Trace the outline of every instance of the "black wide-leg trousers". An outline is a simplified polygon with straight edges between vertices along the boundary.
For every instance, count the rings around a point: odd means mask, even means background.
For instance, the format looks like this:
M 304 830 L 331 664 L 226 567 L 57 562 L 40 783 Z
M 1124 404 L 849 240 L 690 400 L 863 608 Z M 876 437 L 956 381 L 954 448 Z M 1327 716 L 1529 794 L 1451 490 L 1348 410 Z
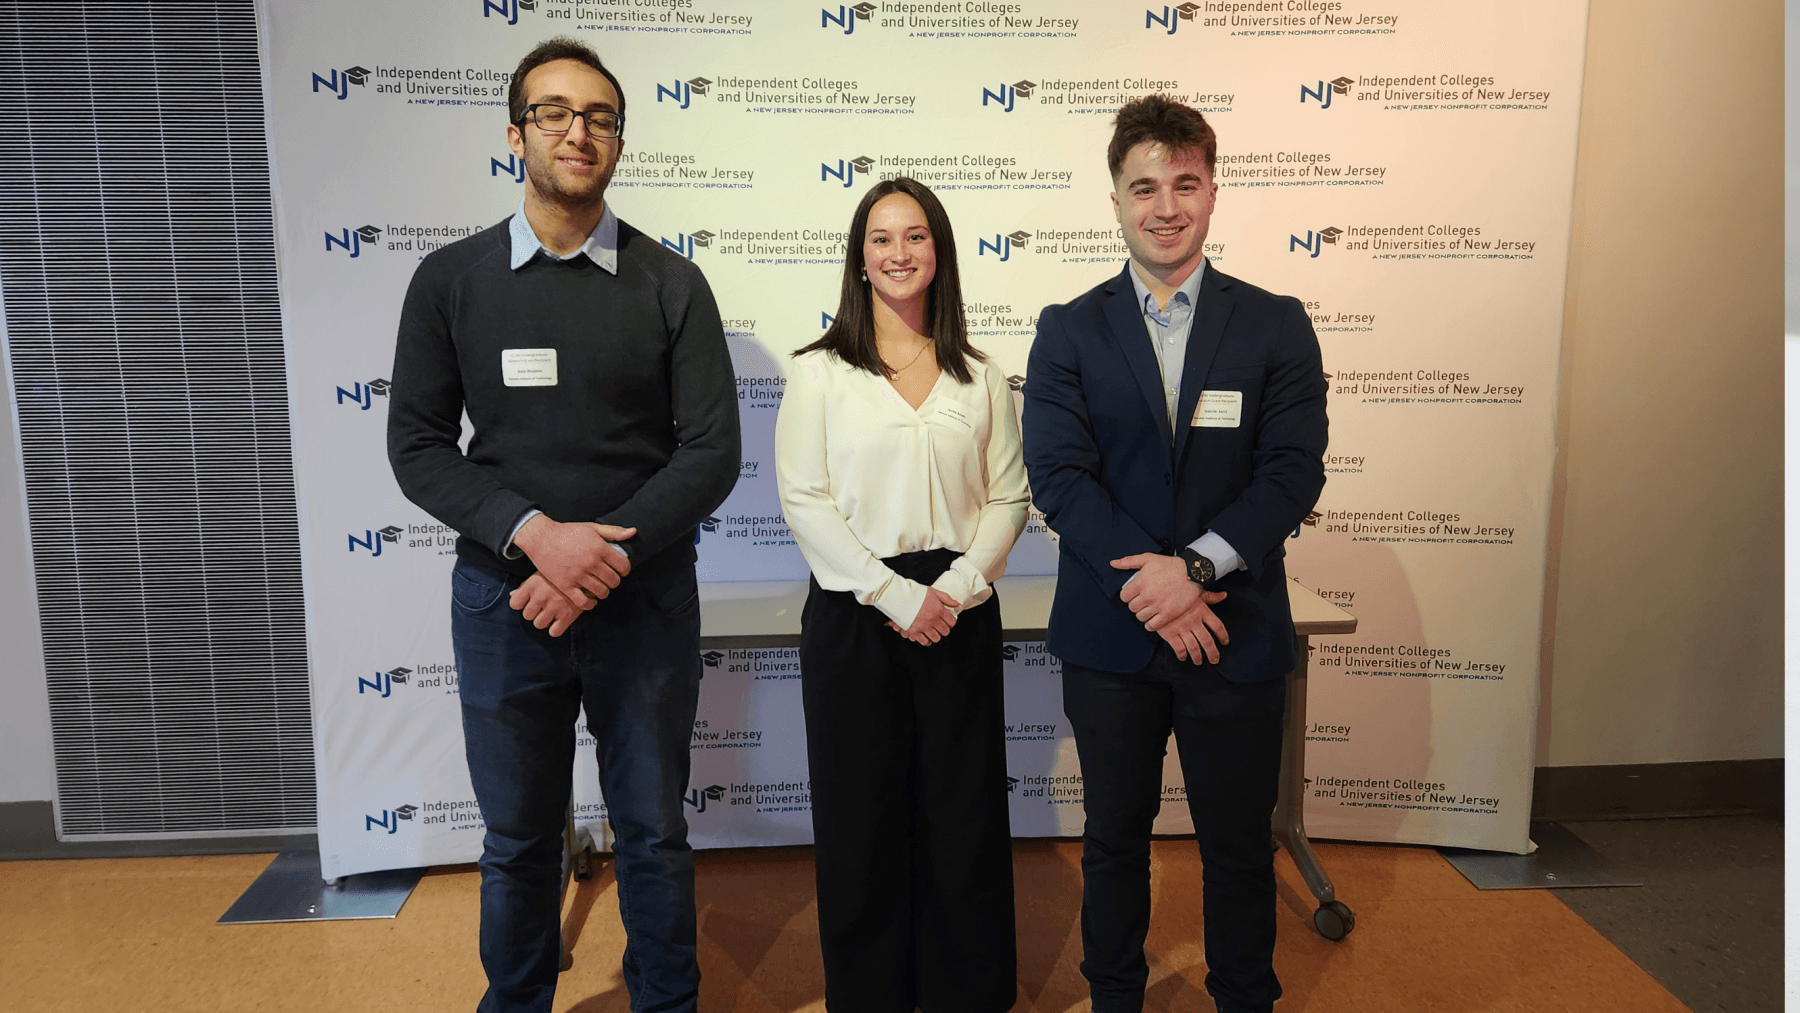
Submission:
M 961 613 L 950 635 L 932 646 L 914 645 L 886 626 L 883 612 L 858 604 L 850 592 L 827 592 L 813 582 L 802 616 L 801 668 L 815 839 L 817 902 L 826 985 L 826 1008 L 833 1013 L 996 1013 L 1012 1008 L 1016 993 L 1015 925 L 1005 755 L 1000 611 L 997 596 Z M 957 554 L 938 549 L 884 560 L 902 575 L 929 585 Z

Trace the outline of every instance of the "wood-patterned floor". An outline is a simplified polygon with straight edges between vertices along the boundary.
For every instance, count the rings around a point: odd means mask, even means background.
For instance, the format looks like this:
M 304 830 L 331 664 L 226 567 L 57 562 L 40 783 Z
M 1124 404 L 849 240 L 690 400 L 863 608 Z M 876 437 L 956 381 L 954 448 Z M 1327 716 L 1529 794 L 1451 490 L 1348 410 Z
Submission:
M 0 1009 L 28 1011 L 183 1011 L 472 1011 L 484 987 L 476 956 L 477 874 L 472 866 L 434 870 L 394 921 L 222 926 L 213 923 L 270 860 L 267 855 L 0 863 Z M 1345 943 L 1328 943 L 1310 929 L 1311 899 L 1286 855 L 1278 858 L 1283 906 L 1276 963 L 1287 993 L 1277 1013 L 1552 1013 L 1681 1013 L 1685 1007 L 1557 899 L 1544 891 L 1478 892 L 1429 848 L 1322 844 L 1317 850 L 1359 923 Z M 698 859 L 703 1011 L 823 1010 L 809 848 L 703 852 Z M 1018 1012 L 1086 1010 L 1086 987 L 1078 972 L 1079 844 L 1047 841 L 1015 844 L 1020 970 Z M 1154 904 L 1148 1010 L 1210 1013 L 1201 943 L 1199 860 L 1191 842 L 1159 841 L 1154 845 Z M 566 917 L 578 934 L 574 967 L 561 978 L 556 1010 L 583 1013 L 624 1013 L 628 1006 L 618 967 L 623 941 L 610 872 L 602 872 L 571 895 Z

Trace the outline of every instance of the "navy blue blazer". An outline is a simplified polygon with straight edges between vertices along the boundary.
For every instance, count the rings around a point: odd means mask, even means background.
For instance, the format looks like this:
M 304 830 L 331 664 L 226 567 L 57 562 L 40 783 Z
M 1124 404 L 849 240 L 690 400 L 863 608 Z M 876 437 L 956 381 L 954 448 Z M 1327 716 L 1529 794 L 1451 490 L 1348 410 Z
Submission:
M 1313 508 L 1324 485 L 1323 455 L 1327 444 L 1326 385 L 1318 342 L 1303 305 L 1218 272 L 1207 265 L 1190 331 L 1174 430 L 1170 429 L 1158 367 L 1131 279 L 1123 272 L 1066 304 L 1046 307 L 1040 316 L 1024 388 L 1023 439 L 1033 499 L 1061 540 L 1057 583 L 1046 648 L 1066 661 L 1105 671 L 1132 672 L 1147 666 L 1159 637 L 1145 630 L 1117 595 L 1133 571 L 1112 569 L 1110 560 L 1145 552 L 1170 554 L 1211 529 L 1230 543 L 1247 565 L 1218 581 L 1229 596 L 1213 608 L 1230 634 L 1217 668 L 1229 681 L 1248 682 L 1280 678 L 1295 665 L 1295 644 L 1283 563 L 1284 543 Z M 1242 392 L 1241 419 L 1235 428 L 1189 426 L 1202 390 Z

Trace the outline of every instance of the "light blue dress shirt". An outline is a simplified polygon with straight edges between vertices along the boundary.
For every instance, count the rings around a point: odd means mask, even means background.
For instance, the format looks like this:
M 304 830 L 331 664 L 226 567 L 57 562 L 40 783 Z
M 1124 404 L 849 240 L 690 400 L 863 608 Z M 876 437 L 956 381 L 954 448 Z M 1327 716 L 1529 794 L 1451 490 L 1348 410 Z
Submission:
M 564 257 L 560 256 L 544 246 L 526 218 L 524 201 L 522 199 L 509 225 L 510 247 L 510 268 L 517 272 L 538 255 L 554 260 L 568 260 L 584 254 L 602 269 L 616 276 L 618 272 L 618 221 L 609 203 L 604 205 L 601 219 L 584 244 Z M 513 545 L 513 540 L 530 519 L 540 514 L 540 510 L 532 509 L 527 512 L 515 526 L 502 551 L 504 558 L 514 559 L 522 557 L 524 553 Z M 629 555 L 628 551 L 615 543 L 622 553 Z
M 1203 259 L 1202 263 L 1169 299 L 1167 304 L 1160 307 L 1133 264 L 1128 269 L 1144 319 L 1148 338 L 1153 348 L 1161 373 L 1166 412 L 1171 428 L 1180 423 L 1174 418 L 1180 399 L 1181 381 L 1190 331 L 1203 277 L 1208 265 Z M 1187 547 L 1213 561 L 1216 577 L 1245 568 L 1242 558 L 1225 539 L 1209 530 Z
M 522 200 L 509 225 L 510 244 L 510 267 L 516 271 L 524 266 L 536 255 L 540 253 L 552 260 L 568 260 L 584 253 L 597 265 L 611 274 L 617 276 L 618 221 L 610 204 L 604 204 L 602 217 L 594 230 L 581 247 L 565 256 L 559 256 L 543 245 L 526 218 L 524 201 Z

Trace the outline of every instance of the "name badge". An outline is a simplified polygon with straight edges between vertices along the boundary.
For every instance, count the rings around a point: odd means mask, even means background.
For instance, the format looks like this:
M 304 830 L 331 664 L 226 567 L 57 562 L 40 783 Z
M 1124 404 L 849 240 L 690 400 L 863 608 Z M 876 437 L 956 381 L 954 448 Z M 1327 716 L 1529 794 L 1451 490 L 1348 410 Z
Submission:
M 939 404 L 936 413 L 938 419 L 950 427 L 965 433 L 972 433 L 974 424 L 969 416 L 965 407 L 959 405 Z
M 558 381 L 556 348 L 540 349 L 506 349 L 502 351 L 502 369 L 503 381 L 506 386 L 555 386 Z
M 1243 402 L 1243 392 L 1223 390 L 1202 390 L 1190 425 L 1196 427 L 1236 428 L 1240 425 Z

